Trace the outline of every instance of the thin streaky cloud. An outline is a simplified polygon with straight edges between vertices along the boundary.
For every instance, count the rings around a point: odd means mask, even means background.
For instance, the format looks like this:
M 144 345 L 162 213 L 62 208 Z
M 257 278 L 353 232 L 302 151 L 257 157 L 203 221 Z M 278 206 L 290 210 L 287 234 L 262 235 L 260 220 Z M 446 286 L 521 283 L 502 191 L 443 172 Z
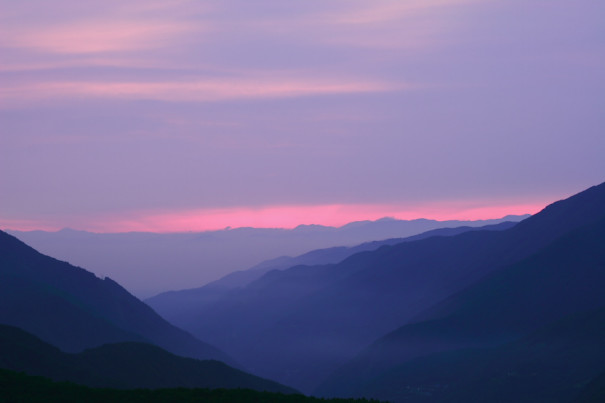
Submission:
M 195 31 L 198 35 L 203 28 L 176 22 L 156 21 L 123 21 L 119 22 L 103 21 L 87 21 L 36 30 L 24 30 L 16 29 L 4 35 L 1 44 L 5 47 L 28 48 L 39 51 L 64 54 L 91 54 L 111 52 L 123 52 L 156 48 L 168 45 L 170 37 Z
M 384 92 L 413 88 L 414 86 L 376 81 L 323 79 L 325 80 L 311 78 L 294 80 L 240 79 L 219 80 L 215 79 L 178 82 L 114 82 L 70 81 L 15 85 L 6 84 L 2 90 L 5 95 L 0 104 L 9 105 L 31 101 L 58 98 L 99 97 L 108 98 L 206 102 L 245 99 L 287 98 L 337 94 Z
M 371 24 L 382 24 L 389 22 L 417 17 L 418 14 L 439 11 L 439 9 L 446 9 L 450 7 L 470 4 L 478 2 L 477 0 L 413 0 L 409 1 L 391 0 L 390 1 L 370 2 L 359 2 L 357 7 L 344 7 L 339 14 L 333 14 L 325 20 L 333 23 L 344 24 L 362 25 Z
M 176 62 L 164 61 L 145 55 L 129 55 L 122 53 L 103 54 L 93 53 L 87 54 L 79 54 L 77 58 L 58 59 L 50 61 L 42 58 L 33 58 L 29 60 L 20 60 L 16 61 L 4 60 L 0 60 L 0 73 L 38 73 L 37 81 L 42 79 L 50 72 L 64 71 L 76 69 L 98 68 L 117 69 L 115 68 L 132 69 L 173 69 L 183 68 L 183 65 Z
M 326 12 L 319 18 L 324 31 L 331 34 L 315 38 L 316 43 L 337 48 L 345 46 L 351 48 L 388 51 L 399 50 L 430 50 L 456 40 L 458 31 L 462 23 L 455 15 L 460 12 L 464 13 L 470 9 L 470 5 L 480 3 L 476 0 L 429 0 L 425 1 L 397 1 L 361 2 L 352 4 L 348 7 L 344 7 Z

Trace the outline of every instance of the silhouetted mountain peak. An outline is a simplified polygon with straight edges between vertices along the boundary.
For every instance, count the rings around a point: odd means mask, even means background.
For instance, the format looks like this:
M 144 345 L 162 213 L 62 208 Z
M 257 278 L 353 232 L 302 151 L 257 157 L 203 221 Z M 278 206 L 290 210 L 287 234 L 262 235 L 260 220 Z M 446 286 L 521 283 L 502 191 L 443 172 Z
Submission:
M 557 227 L 564 231 L 567 231 L 588 224 L 605 216 L 605 182 L 599 185 L 593 186 L 566 199 L 560 200 L 550 204 L 536 214 L 524 220 L 516 226 L 514 230 L 518 232 L 528 231 L 529 232 L 540 231 L 547 232 L 549 228 Z

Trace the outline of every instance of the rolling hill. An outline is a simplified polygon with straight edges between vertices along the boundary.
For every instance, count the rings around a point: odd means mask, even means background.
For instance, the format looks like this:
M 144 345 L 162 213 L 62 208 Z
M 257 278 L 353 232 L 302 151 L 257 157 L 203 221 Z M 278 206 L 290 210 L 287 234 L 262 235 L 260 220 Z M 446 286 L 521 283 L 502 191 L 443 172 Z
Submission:
M 130 389 L 141 388 L 152 389 L 181 387 L 192 388 L 240 388 L 285 393 L 297 393 L 294 390 L 271 381 L 265 380 L 230 367 L 221 362 L 213 360 L 202 361 L 174 355 L 156 346 L 144 343 L 130 342 L 108 344 L 78 353 L 68 354 L 30 334 L 16 327 L 0 325 L 0 368 L 24 372 L 30 375 L 42 376 L 58 381 L 67 381 L 98 388 L 111 388 Z

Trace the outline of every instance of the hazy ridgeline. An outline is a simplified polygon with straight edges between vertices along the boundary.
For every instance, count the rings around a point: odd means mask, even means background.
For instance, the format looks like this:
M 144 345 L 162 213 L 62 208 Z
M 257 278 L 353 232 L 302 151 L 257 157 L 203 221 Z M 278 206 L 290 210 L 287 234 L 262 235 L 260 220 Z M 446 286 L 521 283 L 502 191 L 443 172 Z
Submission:
M 7 231 L 24 242 L 41 252 L 91 271 L 100 277 L 110 277 L 140 298 L 146 298 L 165 291 L 195 287 L 216 280 L 233 271 L 247 269 L 265 260 L 285 255 L 299 255 L 313 249 L 337 246 L 351 246 L 370 241 L 409 236 L 437 228 L 494 224 L 504 221 L 519 221 L 526 216 L 511 216 L 498 220 L 468 221 L 401 220 L 387 219 L 372 221 L 354 222 L 339 228 L 316 225 L 302 225 L 292 230 L 280 229 L 242 228 L 194 233 L 93 233 L 67 229 L 56 232 L 33 231 L 29 232 Z

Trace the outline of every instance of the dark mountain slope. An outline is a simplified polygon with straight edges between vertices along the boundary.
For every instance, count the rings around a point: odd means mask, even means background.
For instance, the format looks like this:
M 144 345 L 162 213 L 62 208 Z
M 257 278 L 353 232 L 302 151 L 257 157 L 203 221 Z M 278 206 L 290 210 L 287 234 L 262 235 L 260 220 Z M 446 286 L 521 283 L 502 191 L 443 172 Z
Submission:
M 540 328 L 519 340 L 496 348 L 458 350 L 430 355 L 407 362 L 384 373 L 363 385 L 358 385 L 360 394 L 379 397 L 394 402 L 461 402 L 465 401 L 482 402 L 571 402 L 581 397 L 598 394 L 599 375 L 605 368 L 605 306 L 599 309 L 570 315 Z
M 508 221 L 502 223 L 478 227 L 465 226 L 461 227 L 435 229 L 416 235 L 405 238 L 393 238 L 385 240 L 368 242 L 352 247 L 337 247 L 314 250 L 296 257 L 290 257 L 284 256 L 264 262 L 247 270 L 234 272 L 216 281 L 199 288 L 166 292 L 145 300 L 158 313 L 178 326 L 187 326 L 198 314 L 219 301 L 230 298 L 233 294 L 234 289 L 245 287 L 270 271 L 281 270 L 297 266 L 321 265 L 337 263 L 354 254 L 361 252 L 375 250 L 382 246 L 419 240 L 437 236 L 451 236 L 470 231 L 485 230 L 497 231 L 511 228 L 518 223 Z
M 592 379 L 583 389 L 579 396 L 574 401 L 574 403 L 601 403 L 605 401 L 605 369 L 597 376 Z
M 438 352 L 463 348 L 493 346 L 518 339 L 541 326 L 545 326 L 563 317 L 605 305 L 605 247 L 605 218 L 596 223 L 568 233 L 534 255 L 496 272 L 469 288 L 450 297 L 417 317 L 417 322 L 404 326 L 382 338 L 337 372 L 317 391 L 322 395 L 335 395 L 363 394 L 371 391 L 358 386 L 416 357 Z
M 218 361 L 201 361 L 177 356 L 150 344 L 130 342 L 106 345 L 74 354 L 64 353 L 34 336 L 15 327 L 0 325 L 0 368 L 26 372 L 31 375 L 41 375 L 55 380 L 70 381 L 80 384 L 96 387 L 129 388 L 149 388 L 153 389 L 170 387 L 227 388 L 245 388 L 287 393 L 296 393 L 291 389 L 232 368 Z
M 299 266 L 281 271 L 272 271 L 243 289 L 234 291 L 230 296 L 201 311 L 183 326 L 199 337 L 223 348 L 256 373 L 309 392 L 334 370 L 356 355 L 360 350 L 380 337 L 408 322 L 431 306 L 476 282 L 488 274 L 529 256 L 568 232 L 605 217 L 605 183 L 589 189 L 537 214 L 506 231 L 473 231 L 450 237 L 436 237 L 381 247 L 375 251 L 358 253 L 335 265 Z
M 18 326 L 67 351 L 73 352 L 111 342 L 124 341 L 147 341 L 162 347 L 176 354 L 202 359 L 216 359 L 234 363 L 229 357 L 217 349 L 198 340 L 189 334 L 169 324 L 146 305 L 134 297 L 116 283 L 108 278 L 101 280 L 85 270 L 43 255 L 11 236 L 0 231 L 0 307 L 0 323 Z

